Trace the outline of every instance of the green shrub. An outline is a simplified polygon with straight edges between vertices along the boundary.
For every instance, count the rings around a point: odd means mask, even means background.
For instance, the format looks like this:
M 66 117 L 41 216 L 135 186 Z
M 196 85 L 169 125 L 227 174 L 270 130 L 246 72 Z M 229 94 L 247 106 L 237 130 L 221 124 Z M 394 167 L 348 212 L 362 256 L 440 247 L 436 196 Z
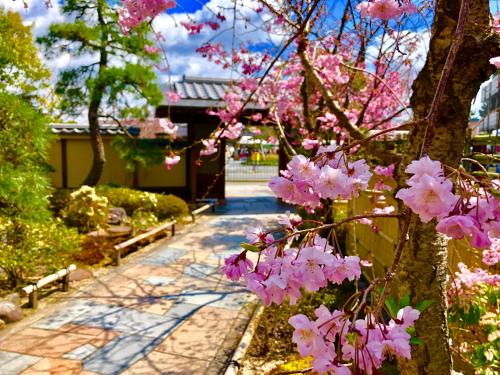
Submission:
M 156 194 L 157 200 L 158 201 L 155 213 L 159 220 L 162 221 L 169 218 L 173 218 L 182 217 L 188 215 L 189 211 L 188 205 L 185 201 L 180 198 L 170 194 L 168 195 Z
M 95 190 L 93 187 L 84 186 L 70 194 L 70 198 L 67 206 L 63 209 L 61 213 L 66 223 L 70 226 L 77 227 L 80 232 L 86 232 L 98 229 L 106 226 L 108 218 L 108 201 L 106 197 L 97 195 Z
M 4 271 L 12 287 L 20 286 L 25 281 L 34 277 L 38 278 L 56 271 L 69 264 L 69 257 L 74 251 L 78 251 L 80 246 L 80 238 L 76 230 L 67 228 L 60 219 L 50 219 L 45 222 L 38 222 L 0 216 L 0 232 L 2 236 L 0 243 L 0 266 Z
M 111 206 L 124 208 L 128 215 L 132 217 L 136 210 L 154 213 L 160 221 L 170 218 L 181 217 L 188 214 L 188 204 L 183 200 L 173 195 L 156 194 L 148 192 L 136 190 L 124 187 L 97 186 L 97 194 L 107 198 Z
M 154 213 L 149 211 L 136 210 L 131 218 L 131 224 L 134 234 L 148 229 L 152 227 L 157 226 L 159 223 L 158 219 Z
M 70 196 L 73 190 L 69 189 L 55 189 L 49 197 L 49 209 L 57 216 L 61 216 L 62 211 L 68 206 L 70 200 Z
M 123 187 L 98 186 L 96 191 L 98 195 L 102 196 L 107 198 L 110 205 L 114 207 L 123 207 L 127 213 L 127 215 L 132 216 L 134 212 L 139 209 L 141 210 L 154 212 L 157 204 L 157 199 L 155 194 Z

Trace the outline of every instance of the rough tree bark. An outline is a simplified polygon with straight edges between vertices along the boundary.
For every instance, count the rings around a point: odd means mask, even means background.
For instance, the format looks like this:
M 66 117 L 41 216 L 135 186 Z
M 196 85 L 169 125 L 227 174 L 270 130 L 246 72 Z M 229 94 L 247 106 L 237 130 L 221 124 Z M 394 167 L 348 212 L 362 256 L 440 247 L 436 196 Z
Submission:
M 108 60 L 108 55 L 106 49 L 106 45 L 108 37 L 107 33 L 103 30 L 101 36 L 101 45 L 100 52 L 99 69 L 95 84 L 90 93 L 90 100 L 88 110 L 88 118 L 90 134 L 90 138 L 93 154 L 93 159 L 92 166 L 82 185 L 94 186 L 98 183 L 102 174 L 106 160 L 104 145 L 100 132 L 99 119 L 99 109 L 101 105 L 105 88 L 102 77 L 103 73 L 107 66 Z M 102 6 L 100 1 L 97 1 L 97 7 L 98 21 L 102 29 L 106 26 L 102 13 Z
M 452 370 L 452 359 L 448 338 L 446 288 L 447 262 L 447 241 L 435 231 L 435 222 L 424 224 L 413 215 L 409 233 L 409 237 L 399 269 L 397 285 L 401 294 L 409 291 L 413 305 L 424 300 L 434 300 L 433 304 L 422 313 L 416 325 L 416 334 L 424 342 L 413 350 L 413 360 L 401 365 L 403 373 L 427 375 L 450 374 Z M 488 62 L 489 58 L 500 54 L 498 37 L 492 34 L 489 24 L 489 0 L 472 0 L 463 41 L 460 47 L 443 96 L 438 107 L 437 116 L 426 153 L 431 158 L 456 168 L 464 151 L 471 102 L 477 93 L 480 85 L 494 71 Z M 411 103 L 416 120 L 425 118 L 429 111 L 457 24 L 461 1 L 453 0 L 437 0 L 432 28 L 430 45 L 425 65 L 414 82 Z M 410 135 L 410 147 L 399 172 L 404 176 L 404 167 L 412 160 L 419 158 L 425 135 L 425 124 L 421 124 L 413 129 Z

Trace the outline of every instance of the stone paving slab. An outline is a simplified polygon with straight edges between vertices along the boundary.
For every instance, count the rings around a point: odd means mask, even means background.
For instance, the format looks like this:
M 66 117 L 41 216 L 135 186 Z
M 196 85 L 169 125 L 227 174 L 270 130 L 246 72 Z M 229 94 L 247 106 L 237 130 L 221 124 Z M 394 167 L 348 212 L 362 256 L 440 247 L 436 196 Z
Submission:
M 12 352 L 16 352 L 35 356 L 57 358 L 81 346 L 90 342 L 94 337 L 85 335 L 33 328 L 27 328 L 16 335 L 16 340 L 5 340 L 0 343 L 0 350 Z
M 145 358 L 138 361 L 127 370 L 122 373 L 124 375 L 152 375 L 156 374 L 167 375 L 204 375 L 209 365 L 208 361 L 201 360 L 193 358 L 155 351 L 151 351 Z
M 220 268 L 226 257 L 239 251 L 246 225 L 257 225 L 261 220 L 274 221 L 274 215 L 251 216 L 254 208 L 263 213 L 270 213 L 277 207 L 268 199 L 234 200 L 220 211 L 224 215 L 205 218 L 185 233 L 163 242 L 116 269 L 68 297 L 68 302 L 59 304 L 48 316 L 38 310 L 30 323 L 7 338 L 0 337 L 0 375 L 67 374 L 93 375 L 114 374 L 181 374 L 192 375 L 218 372 L 227 360 L 227 356 L 238 339 L 230 334 L 237 321 L 248 319 L 245 303 L 255 300 L 240 284 L 229 281 L 221 275 Z
M 81 374 L 82 367 L 80 361 L 64 359 L 56 358 L 44 358 L 33 366 L 29 368 L 21 373 L 23 375 L 40 375 L 44 374 L 57 375 L 72 375 Z
M 18 374 L 27 368 L 41 360 L 41 357 L 22 354 L 18 353 L 8 352 L 0 352 L 0 367 L 2 375 L 14 375 Z
M 106 309 L 107 304 L 103 306 L 97 313 L 91 312 L 84 314 L 78 316 L 72 323 L 82 325 L 102 328 L 108 330 L 118 331 L 127 334 L 135 334 L 140 332 L 143 336 L 156 337 L 165 335 L 179 323 L 176 319 L 168 316 L 164 317 L 123 307 L 117 307 Z
M 116 338 L 87 358 L 83 362 L 84 369 L 99 373 L 110 374 L 117 374 L 121 371 L 126 369 L 137 361 L 145 356 L 159 344 L 159 339 L 154 337 L 146 337 L 138 334 L 136 335 L 120 336 Z
M 98 349 L 97 347 L 91 344 L 86 344 L 82 346 L 77 348 L 70 352 L 69 352 L 62 356 L 63 358 L 73 360 L 82 360 L 97 351 Z

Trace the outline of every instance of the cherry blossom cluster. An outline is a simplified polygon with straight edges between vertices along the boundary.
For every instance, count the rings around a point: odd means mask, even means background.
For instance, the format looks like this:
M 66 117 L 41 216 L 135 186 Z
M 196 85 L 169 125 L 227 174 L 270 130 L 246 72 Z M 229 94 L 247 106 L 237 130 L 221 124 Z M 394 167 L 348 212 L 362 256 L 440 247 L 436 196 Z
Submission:
M 342 256 L 333 254 L 333 249 L 326 240 L 316 235 L 309 243 L 302 247 L 286 249 L 272 245 L 274 239 L 271 234 L 266 234 L 260 226 L 246 233 L 251 245 L 269 246 L 261 251 L 260 260 L 254 269 L 252 262 L 246 256 L 246 251 L 226 259 L 222 270 L 228 278 L 235 281 L 243 278 L 248 289 L 255 293 L 266 306 L 272 303 L 281 304 L 287 296 L 292 304 L 302 297 L 302 288 L 309 292 L 317 291 L 326 286 L 329 282 L 340 284 L 345 280 L 352 281 L 359 278 L 361 273 L 359 256 Z
M 483 263 L 488 266 L 495 266 L 500 260 L 500 238 L 491 238 L 492 242 L 491 247 L 483 251 L 482 256 L 483 254 L 482 261 Z
M 392 190 L 392 187 L 386 184 L 387 180 L 392 179 L 395 167 L 395 166 L 396 165 L 392 164 L 386 167 L 382 166 L 379 165 L 374 168 L 374 173 L 376 178 L 375 181 L 374 188 L 379 191 Z
M 173 167 L 180 162 L 180 156 L 175 154 L 169 154 L 171 155 L 167 155 L 164 160 L 164 166 L 165 166 L 167 170 L 172 170 Z
M 190 21 L 183 21 L 185 22 L 181 22 L 181 24 L 189 33 L 189 35 L 195 35 L 200 33 L 203 29 L 205 25 L 204 23 L 198 23 Z
M 301 314 L 293 316 L 288 320 L 294 328 L 292 340 L 297 345 L 300 356 L 313 356 L 313 370 L 320 374 L 327 374 L 352 375 L 351 366 L 362 370 L 367 374 L 375 374 L 382 365 L 385 359 L 394 355 L 400 357 L 410 359 L 411 355 L 410 335 L 407 331 L 413 326 L 415 321 L 419 318 L 420 312 L 408 306 L 399 310 L 395 319 L 391 319 L 388 323 L 378 321 L 373 315 L 368 315 L 363 319 L 357 319 L 354 323 L 349 320 L 350 314 L 341 310 L 335 310 L 331 313 L 323 304 L 315 310 L 316 320 L 312 321 L 306 316 Z
M 420 159 L 414 161 L 406 168 L 406 172 L 414 175 L 406 181 L 410 188 L 402 189 L 395 195 L 414 211 L 418 214 L 422 222 L 428 222 L 433 219 L 439 219 L 436 229 L 450 237 L 458 239 L 468 238 L 473 247 L 483 249 L 490 247 L 491 243 L 491 238 L 500 237 L 500 207 L 497 199 L 486 192 L 480 193 L 471 197 L 463 197 L 453 193 L 453 184 L 451 180 L 444 177 L 442 164 L 425 156 Z
M 122 7 L 118 8 L 119 23 L 123 33 L 126 34 L 133 28 L 139 26 L 144 20 L 152 19 L 162 12 L 176 6 L 176 0 L 122 0 Z
M 200 151 L 200 155 L 203 156 L 208 156 L 214 154 L 218 152 L 218 148 L 216 146 L 216 140 L 212 139 L 206 139 L 208 140 L 203 140 L 202 143 L 204 147 L 204 149 Z
M 312 209 L 321 206 L 321 199 L 335 199 L 339 198 L 346 199 L 358 196 L 360 191 L 367 189 L 372 174 L 364 159 L 353 161 L 348 161 L 345 155 L 339 152 L 334 153 L 332 145 L 327 147 L 320 147 L 315 161 L 300 155 L 294 156 L 287 166 L 287 170 L 281 172 L 282 176 L 272 178 L 269 185 L 273 192 L 280 198 L 289 203 L 301 205 Z
M 413 175 L 406 182 L 411 187 L 399 190 L 395 197 L 402 200 L 411 210 L 419 215 L 421 221 L 426 223 L 434 218 L 441 219 L 445 218 L 457 203 L 458 197 L 452 193 L 453 183 L 444 177 L 443 170 L 440 162 L 431 160 L 427 155 L 420 159 L 412 161 L 408 166 L 405 171 Z
M 451 287 L 448 292 L 450 299 L 454 300 L 454 297 L 459 296 L 461 297 L 459 302 L 467 303 L 467 298 L 473 297 L 475 293 L 475 289 L 483 285 L 488 285 L 496 287 L 500 287 L 500 275 L 496 274 L 492 274 L 485 270 L 484 269 L 478 268 L 472 271 L 463 263 L 458 263 L 459 272 L 454 273 L 456 274 L 451 281 Z
M 393 0 L 374 0 L 372 1 L 364 1 L 357 5 L 357 9 L 361 14 L 364 17 L 368 16 L 372 18 L 378 18 L 384 20 L 394 19 L 400 16 L 405 13 L 409 14 L 414 12 L 417 10 L 415 6 L 412 2 L 408 0 L 404 0 L 402 5 L 401 1 Z

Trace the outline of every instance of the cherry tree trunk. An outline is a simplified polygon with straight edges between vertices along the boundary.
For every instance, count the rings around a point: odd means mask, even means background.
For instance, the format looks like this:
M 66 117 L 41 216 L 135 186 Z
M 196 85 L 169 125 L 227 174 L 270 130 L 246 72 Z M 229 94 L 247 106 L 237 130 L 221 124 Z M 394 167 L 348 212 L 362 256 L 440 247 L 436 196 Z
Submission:
M 424 311 L 416 324 L 416 335 L 424 342 L 414 349 L 411 362 L 401 363 L 402 372 L 408 374 L 435 375 L 452 373 L 452 358 L 448 336 L 446 291 L 447 285 L 447 240 L 435 231 L 435 221 L 424 224 L 413 214 L 408 240 L 398 272 L 398 286 L 400 294 L 410 293 L 412 305 L 425 300 L 434 300 L 433 304 Z M 489 0 L 472 0 L 463 40 L 461 44 L 443 96 L 438 107 L 436 120 L 433 127 L 426 152 L 431 159 L 439 160 L 448 166 L 457 167 L 465 149 L 466 135 L 471 103 L 478 91 L 481 83 L 486 80 L 493 71 L 487 60 L 499 53 L 498 38 L 491 33 L 489 25 Z M 422 119 L 428 114 L 452 40 L 457 24 L 461 1 L 453 0 L 437 0 L 432 28 L 430 45 L 425 65 L 414 82 L 411 103 L 416 119 Z M 410 146 L 399 171 L 400 176 L 404 176 L 404 168 L 411 160 L 419 158 L 425 135 L 425 124 L 413 128 L 410 137 Z

